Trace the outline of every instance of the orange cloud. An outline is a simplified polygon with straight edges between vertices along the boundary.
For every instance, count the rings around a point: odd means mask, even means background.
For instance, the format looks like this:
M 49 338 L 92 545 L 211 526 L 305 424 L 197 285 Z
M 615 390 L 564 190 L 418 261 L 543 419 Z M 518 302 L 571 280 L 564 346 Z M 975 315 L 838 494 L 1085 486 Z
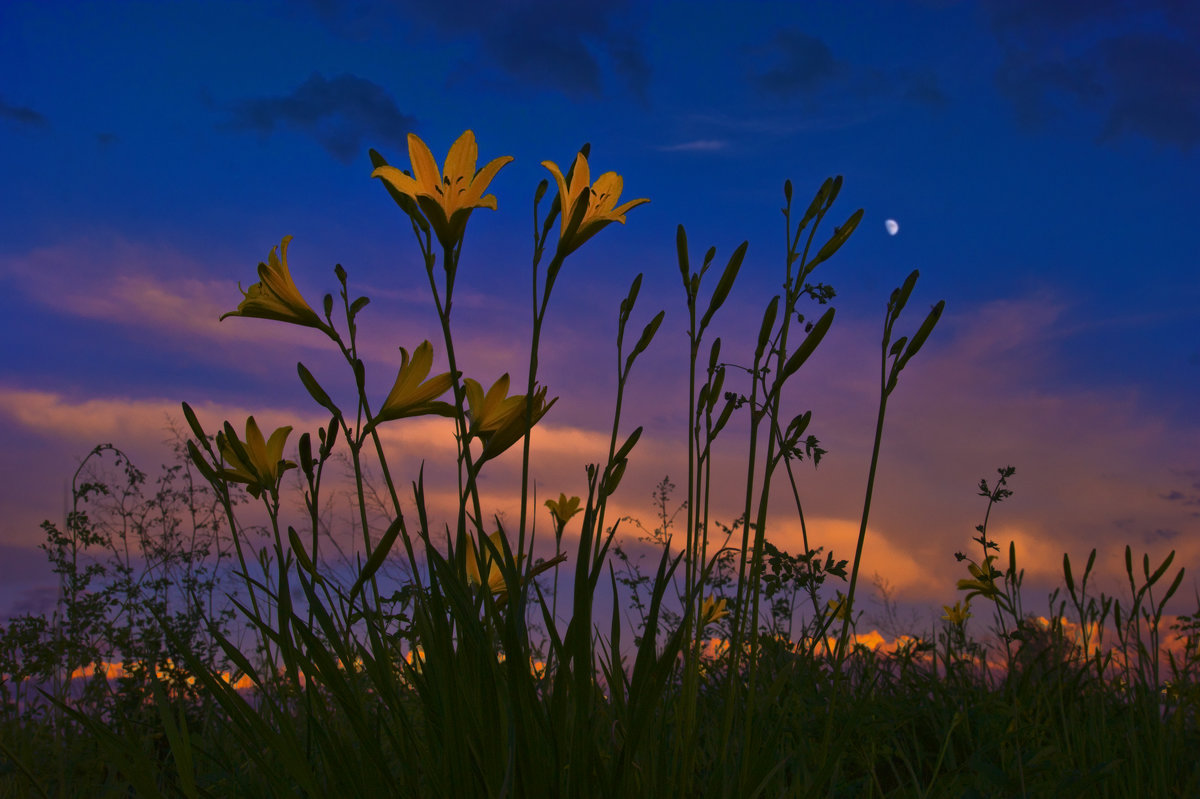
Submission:
M 954 582 L 963 574 L 952 553 L 969 550 L 986 503 L 974 493 L 978 480 L 1008 462 L 1016 465 L 1015 496 L 994 510 L 991 536 L 1003 549 L 1013 539 L 1028 577 L 1027 600 L 1061 579 L 1062 552 L 1070 552 L 1079 572 L 1090 548 L 1097 546 L 1099 588 L 1122 590 L 1124 543 L 1158 560 L 1175 547 L 1177 566 L 1194 566 L 1200 558 L 1200 517 L 1187 499 L 1200 427 L 1177 425 L 1146 411 L 1144 401 L 1130 390 L 1096 390 L 1056 383 L 1052 376 L 1069 355 L 1064 304 L 1043 295 L 950 311 L 904 375 L 890 403 L 862 573 L 884 575 L 902 597 L 939 606 L 955 599 Z M 0 268 L 28 297 L 62 312 L 140 329 L 191 357 L 292 382 L 302 412 L 245 402 L 209 403 L 187 396 L 209 429 L 254 414 L 261 424 L 314 431 L 329 419 L 302 394 L 292 368 L 297 347 L 325 346 L 317 334 L 263 321 L 215 318 L 237 304 L 236 280 L 253 281 L 253 266 L 267 249 L 216 271 L 169 247 L 112 239 L 49 246 L 0 263 Z M 877 324 L 842 315 L 785 397 L 787 412 L 814 411 L 811 431 L 829 451 L 818 470 L 800 463 L 797 474 L 812 544 L 852 558 L 872 438 L 879 362 Z M 0 387 L 0 426 L 46 442 L 42 452 L 22 454 L 21 490 L 7 503 L 40 501 L 17 535 L 10 519 L 0 536 L 11 541 L 36 535 L 36 522 L 60 512 L 60 483 L 90 446 L 107 439 L 130 451 L 144 468 L 168 459 L 161 442 L 166 419 L 180 419 L 178 401 L 152 397 L 93 397 L 26 387 Z M 543 379 L 562 400 L 534 433 L 533 476 L 540 495 L 586 494 L 585 464 L 602 461 L 608 450 L 612 341 L 588 335 L 552 312 L 543 357 Z M 686 391 L 682 340 L 664 330 L 634 371 L 622 423 L 623 436 L 639 424 L 647 427 L 610 511 L 610 522 L 625 514 L 653 520 L 650 492 L 664 474 L 686 486 L 682 394 Z M 441 514 L 456 508 L 452 434 L 447 421 L 422 419 L 380 428 L 402 494 L 424 461 L 428 495 Z M 362 320 L 369 389 L 379 403 L 400 361 L 394 347 L 433 338 L 439 359 L 445 360 L 428 316 L 387 314 L 372 304 Z M 460 313 L 457 333 L 463 371 L 488 383 L 505 370 L 518 384 L 528 357 L 520 336 L 497 336 L 491 324 Z M 731 523 L 744 507 L 745 411 L 736 416 L 716 448 L 712 517 Z M 485 515 L 501 511 L 513 526 L 519 513 L 519 446 L 484 471 Z M 732 297 L 726 314 L 714 324 L 724 338 L 723 356 L 736 363 L 757 331 L 759 310 Z M 768 536 L 788 551 L 799 551 L 798 524 L 782 472 L 777 477 Z M 348 377 L 332 352 L 311 366 L 331 391 Z M 299 286 L 315 303 L 322 291 L 300 249 L 294 252 Z M 599 319 L 584 290 L 564 285 L 560 299 L 580 304 L 574 321 Z M 269 358 L 230 358 L 231 345 L 250 342 L 269 349 Z M 496 311 L 494 297 L 461 295 L 455 307 Z M 423 290 L 382 292 L 384 303 L 410 305 Z M 1182 501 L 1165 500 L 1177 486 Z

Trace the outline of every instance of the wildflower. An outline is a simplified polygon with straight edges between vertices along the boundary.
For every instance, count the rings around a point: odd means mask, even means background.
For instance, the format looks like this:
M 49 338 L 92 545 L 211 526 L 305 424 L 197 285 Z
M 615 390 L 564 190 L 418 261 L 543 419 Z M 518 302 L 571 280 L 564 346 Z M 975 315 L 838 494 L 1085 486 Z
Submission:
M 957 588 L 967 592 L 965 599 L 969 600 L 976 596 L 982 596 L 995 602 L 998 607 L 1009 613 L 1013 613 L 1013 606 L 1011 601 L 1004 591 L 996 584 L 995 578 L 1001 574 L 993 567 L 992 562 L 996 559 L 996 555 L 989 555 L 984 559 L 982 567 L 972 561 L 968 563 L 968 569 L 973 579 L 965 579 L 957 581 Z
M 727 616 L 729 611 L 726 608 L 727 600 L 724 598 L 717 599 L 715 596 L 710 594 L 702 602 L 700 617 L 700 625 L 702 629 L 709 624 L 714 623 Z
M 467 577 L 473 585 L 482 585 L 486 583 L 489 590 L 493 595 L 500 596 L 507 594 L 507 585 L 502 571 L 494 563 L 491 549 L 485 546 L 481 556 L 475 544 L 474 539 L 469 539 L 471 546 L 471 551 L 466 558 L 466 567 Z M 502 540 L 504 534 L 498 530 L 488 537 L 498 553 L 503 555 L 504 551 Z M 483 565 L 483 572 L 481 575 L 480 564 L 481 560 Z
M 243 292 L 244 298 L 236 310 L 223 314 L 220 319 L 232 316 L 269 319 L 313 327 L 324 330 L 326 326 L 303 298 L 291 277 L 287 262 L 287 249 L 293 236 L 284 236 L 281 245 L 281 255 L 277 256 L 275 247 L 270 251 L 267 263 L 260 263 L 258 267 L 259 281 Z
M 971 616 L 969 608 L 969 599 L 964 602 L 960 601 L 955 603 L 953 607 L 949 606 L 943 606 L 945 613 L 942 618 L 946 621 L 953 625 L 960 626 L 966 622 Z
M 848 609 L 847 598 L 839 591 L 836 598 L 831 599 L 827 602 L 827 606 L 832 612 L 836 620 L 845 620 Z
M 256 498 L 264 491 L 275 492 L 282 472 L 295 467 L 295 463 L 283 460 L 282 449 L 293 427 L 289 426 L 276 429 L 266 441 L 252 415 L 246 421 L 245 444 L 238 440 L 231 426 L 226 422 L 225 432 L 217 432 L 217 447 L 230 468 L 223 469 L 220 475 L 225 480 L 246 483 L 250 494 Z
M 564 256 L 572 252 L 613 221 L 625 223 L 625 214 L 632 208 L 650 201 L 644 198 L 630 201 L 617 206 L 623 186 L 622 177 L 614 172 L 603 173 L 593 184 L 589 185 L 589 168 L 584 153 L 578 153 L 572 169 L 569 184 L 556 164 L 550 161 L 543 161 L 542 165 L 550 171 L 557 181 L 561 206 L 561 224 L 559 249 Z
M 411 132 L 408 136 L 409 153 L 413 171 L 413 176 L 391 166 L 379 166 L 371 174 L 383 180 L 400 194 L 410 197 L 420 208 L 432 227 L 440 243 L 445 247 L 453 247 L 462 239 L 471 210 L 481 207 L 496 210 L 496 196 L 484 193 L 491 181 L 502 167 L 513 159 L 510 155 L 495 159 L 476 172 L 477 147 L 473 131 L 467 130 L 453 143 L 441 172 L 429 149 L 421 139 Z
M 477 436 L 483 441 L 483 451 L 479 462 L 495 457 L 503 452 L 524 436 L 532 424 L 536 424 L 557 400 L 546 401 L 547 388 L 543 387 L 530 398 L 525 395 L 507 396 L 510 379 L 507 373 L 500 377 L 485 394 L 480 383 L 470 378 L 464 379 L 464 389 L 468 400 L 470 424 L 469 434 Z M 525 424 L 529 415 L 530 425 Z
M 449 372 L 427 379 L 432 366 L 433 352 L 431 343 L 426 339 L 415 349 L 411 357 L 404 348 L 400 348 L 402 363 L 393 387 L 372 424 L 377 424 L 384 421 L 430 414 L 453 418 L 456 412 L 454 405 L 435 400 L 452 387 L 453 379 Z
M 469 407 L 468 415 L 471 421 L 471 432 L 482 436 L 488 433 L 493 433 L 520 416 L 523 404 L 523 396 L 507 397 L 510 380 L 509 374 L 505 373 L 491 386 L 485 394 L 480 383 L 472 378 L 465 378 L 464 387 Z
M 471 550 L 466 557 L 466 571 L 468 580 L 474 585 L 486 585 L 491 594 L 496 597 L 497 606 L 503 606 L 508 597 L 508 586 L 503 570 L 494 562 L 493 549 L 501 557 L 505 557 L 505 540 L 503 531 L 498 530 L 487 537 L 491 546 L 484 545 L 481 553 L 473 538 L 468 538 Z M 532 578 L 565 561 L 566 555 L 559 555 L 553 559 L 535 564 L 528 577 Z M 517 559 L 515 566 L 519 571 L 523 556 Z
M 560 493 L 559 500 L 546 500 L 545 504 L 550 510 L 559 528 L 565 526 L 570 519 L 581 511 L 580 505 L 581 501 L 581 497 L 575 496 L 568 499 L 564 493 Z
M 411 669 L 413 674 L 422 674 L 426 657 L 424 649 L 421 645 L 415 645 L 406 652 L 404 656 L 404 660 Z
M 968 563 L 968 570 L 974 579 L 968 580 L 958 580 L 957 589 L 970 591 L 967 597 L 969 600 L 972 596 L 981 595 L 994 600 L 999 593 L 999 588 L 995 583 L 991 565 L 996 556 L 990 554 L 985 560 L 982 568 L 973 562 Z

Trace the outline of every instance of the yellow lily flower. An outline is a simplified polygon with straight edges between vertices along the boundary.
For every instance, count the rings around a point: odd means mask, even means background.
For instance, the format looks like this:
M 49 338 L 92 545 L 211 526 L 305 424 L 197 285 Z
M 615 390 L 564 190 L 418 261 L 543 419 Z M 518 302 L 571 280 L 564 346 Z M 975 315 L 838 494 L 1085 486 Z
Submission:
M 957 582 L 957 589 L 971 591 L 967 598 L 974 595 L 982 595 L 990 599 L 996 598 L 1000 591 L 991 574 L 992 562 L 995 558 L 993 554 L 985 558 L 983 568 L 972 562 L 968 563 L 968 571 L 975 579 L 970 580 L 962 579 Z
M 470 378 L 464 379 L 464 388 L 469 408 L 470 434 L 477 436 L 482 440 L 484 447 L 478 463 L 497 456 L 523 437 L 527 431 L 526 418 L 528 407 L 532 404 L 531 424 L 536 424 L 557 400 L 546 401 L 547 388 L 543 387 L 534 394 L 531 400 L 525 395 L 507 396 L 510 379 L 507 373 L 500 377 L 485 394 L 480 383 Z
M 565 526 L 570 519 L 581 511 L 581 497 L 575 496 L 568 499 L 565 493 L 560 493 L 559 500 L 546 500 L 545 505 L 551 512 L 554 517 L 558 522 L 560 526 Z
M 574 251 L 611 222 L 616 221 L 624 224 L 626 213 L 632 208 L 650 201 L 644 198 L 633 200 L 617 206 L 623 186 L 622 177 L 614 172 L 603 173 L 593 184 L 589 185 L 590 174 L 586 157 L 581 152 L 576 156 L 569 184 L 557 165 L 550 161 L 543 161 L 542 165 L 552 173 L 558 185 L 561 208 L 561 222 L 559 248 L 564 256 Z M 577 214 L 582 214 L 581 220 L 572 225 Z M 582 203 L 585 209 L 578 209 Z
M 471 549 L 466 558 L 466 573 L 471 584 L 481 586 L 486 584 L 488 589 L 496 598 L 496 606 L 503 606 L 508 600 L 508 586 L 501 568 L 496 563 L 490 547 L 483 546 L 481 554 L 474 539 L 468 536 Z M 532 578 L 567 560 L 565 554 L 535 565 L 527 577 Z M 504 534 L 500 529 L 487 537 L 500 557 L 504 556 Z M 515 564 L 519 571 L 523 556 Z M 480 573 L 480 560 L 483 566 L 483 574 Z
M 271 435 L 269 440 L 265 440 L 252 415 L 246 421 L 245 443 L 238 441 L 235 435 L 232 441 L 224 432 L 217 432 L 217 447 L 229 466 L 219 474 L 226 480 L 248 484 L 248 492 L 257 499 L 263 491 L 275 492 L 282 472 L 295 467 L 295 463 L 283 460 L 282 454 L 284 445 L 293 427 L 288 426 L 277 429 Z
M 964 603 L 961 601 L 955 603 L 953 607 L 949 606 L 943 606 L 945 613 L 942 617 L 942 619 L 954 625 L 959 626 L 965 623 L 971 616 L 969 608 L 969 599 Z
M 379 166 L 371 175 L 382 179 L 398 192 L 412 198 L 427 218 L 440 242 L 446 247 L 454 247 L 462 238 L 472 209 L 481 207 L 495 210 L 497 206 L 495 195 L 484 194 L 490 182 L 504 165 L 513 160 L 510 155 L 495 159 L 476 172 L 477 147 L 473 131 L 467 130 L 453 144 L 441 171 L 425 143 L 413 133 L 408 134 L 409 154 L 413 169 L 413 176 L 391 166 Z
M 405 348 L 400 348 L 402 363 L 393 387 L 372 424 L 403 418 L 430 414 L 453 418 L 456 412 L 455 405 L 435 400 L 453 386 L 452 374 L 448 372 L 426 379 L 432 367 L 433 357 L 432 343 L 425 339 L 413 352 L 411 358 Z
M 703 628 L 712 623 L 718 621 L 728 615 L 728 611 L 726 608 L 727 600 L 723 598 L 718 600 L 715 596 L 711 594 L 703 599 L 700 616 L 701 621 L 699 625 Z
M 472 378 L 465 378 L 464 383 L 465 393 L 468 401 L 472 432 L 480 435 L 497 431 L 521 413 L 523 396 L 507 397 L 510 380 L 509 374 L 505 373 L 484 393 L 481 384 Z
M 475 585 L 482 585 L 486 582 L 488 589 L 493 595 L 499 596 L 507 594 L 507 585 L 501 569 L 495 564 L 491 550 L 485 546 L 481 556 L 473 538 L 469 538 L 471 550 L 466 559 L 466 570 L 469 581 Z M 502 531 L 496 531 L 488 537 L 497 550 L 502 556 L 504 552 L 502 541 L 503 537 Z M 480 574 L 480 563 L 482 559 L 484 575 Z
M 836 620 L 845 620 L 848 609 L 846 600 L 848 598 L 838 591 L 836 598 L 828 600 L 827 605 L 833 613 Z
M 282 239 L 281 256 L 276 255 L 276 247 L 270 251 L 267 264 L 260 262 L 258 269 L 260 281 L 242 292 L 244 297 L 236 310 L 223 314 L 220 319 L 232 316 L 270 319 L 323 329 L 327 327 L 303 298 L 292 279 L 287 263 L 287 249 L 292 238 L 289 234 Z

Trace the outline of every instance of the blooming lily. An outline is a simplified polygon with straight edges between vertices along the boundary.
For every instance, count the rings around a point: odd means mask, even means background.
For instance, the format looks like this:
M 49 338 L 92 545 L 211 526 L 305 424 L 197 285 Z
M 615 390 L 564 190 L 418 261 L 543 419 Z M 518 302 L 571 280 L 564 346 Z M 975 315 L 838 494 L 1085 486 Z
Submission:
M 546 401 L 547 388 L 543 387 L 530 398 L 525 395 L 507 396 L 510 379 L 507 373 L 500 377 L 485 394 L 480 383 L 470 378 L 464 379 L 464 390 L 468 401 L 470 424 L 469 434 L 477 436 L 482 440 L 484 448 L 478 463 L 499 455 L 523 437 L 530 427 L 526 425 L 526 416 L 530 415 L 530 426 L 537 423 L 557 400 Z
M 577 155 L 570 173 L 570 183 L 555 163 L 548 161 L 541 162 L 554 176 L 558 185 L 561 208 L 561 223 L 559 249 L 563 256 L 568 255 L 613 221 L 625 223 L 625 214 L 632 208 L 650 201 L 644 198 L 633 200 L 617 206 L 623 186 L 622 177 L 614 172 L 603 173 L 593 184 L 589 185 L 590 175 L 586 157 L 582 152 Z
M 466 557 L 466 574 L 472 585 L 487 585 L 488 590 L 496 597 L 498 607 L 502 606 L 508 599 L 508 585 L 502 569 L 496 564 L 492 549 L 501 557 L 505 557 L 504 534 L 500 529 L 488 536 L 489 545 L 483 545 L 481 554 L 473 538 L 468 537 L 471 550 Z M 547 561 L 537 563 L 527 577 L 533 578 L 567 559 L 565 553 Z M 518 559 L 515 565 L 519 571 L 522 558 Z M 483 573 L 479 570 L 482 562 Z
M 945 613 L 942 617 L 942 619 L 956 626 L 962 626 L 971 615 L 969 608 L 970 604 L 969 599 L 965 603 L 961 601 L 957 602 L 952 606 L 943 606 Z
M 495 210 L 497 206 L 495 195 L 484 194 L 490 182 L 504 165 L 513 160 L 510 155 L 495 159 L 476 172 L 478 151 L 473 131 L 467 130 L 453 144 L 441 171 L 425 143 L 413 133 L 408 134 L 408 144 L 413 176 L 388 165 L 377 167 L 371 174 L 383 180 L 399 193 L 409 197 L 420 207 L 443 246 L 452 248 L 462 239 L 470 213 L 474 208 L 483 207 Z
M 400 348 L 402 363 L 393 387 L 372 424 L 377 424 L 384 421 L 429 414 L 453 418 L 456 412 L 454 405 L 435 400 L 452 387 L 453 378 L 449 372 L 427 379 L 433 363 L 433 347 L 426 339 L 413 352 L 411 358 L 405 348 Z
M 558 500 L 546 500 L 545 504 L 550 510 L 559 527 L 565 526 L 570 519 L 581 511 L 581 497 L 575 496 L 568 499 L 565 493 L 560 493 Z
M 700 626 L 702 629 L 709 624 L 716 622 L 728 615 L 728 611 L 726 608 L 727 601 L 724 597 L 718 600 L 714 595 L 708 595 L 703 601 L 700 616 Z
M 253 416 L 246 421 L 245 443 L 240 442 L 231 426 L 226 423 L 225 431 L 217 433 L 217 447 L 230 467 L 221 471 L 220 476 L 226 480 L 248 484 L 248 492 L 257 499 L 263 491 L 275 492 L 282 472 L 295 467 L 295 463 L 283 460 L 282 453 L 284 445 L 293 427 L 289 426 L 276 429 L 266 441 Z
M 483 585 L 486 577 L 486 583 L 489 591 L 494 595 L 500 596 L 507 593 L 507 585 L 501 569 L 495 564 L 491 548 L 485 546 L 481 556 L 473 538 L 468 538 L 471 546 L 471 552 L 467 554 L 466 565 L 467 577 L 473 585 Z M 503 555 L 504 551 L 502 540 L 504 535 L 498 530 L 488 537 L 497 552 Z M 480 566 L 482 560 L 484 575 L 481 575 Z
M 828 601 L 827 606 L 832 612 L 836 620 L 846 620 L 848 608 L 847 603 L 847 597 L 842 594 L 839 590 L 836 597 Z
M 992 564 L 996 557 L 995 555 L 988 555 L 985 559 L 982 567 L 972 562 L 968 562 L 968 570 L 974 579 L 968 580 L 964 579 L 957 582 L 957 589 L 968 591 L 967 599 L 977 595 L 981 595 L 989 599 L 995 599 L 1002 598 L 999 586 L 995 582 L 995 576 Z
M 291 277 L 287 262 L 287 252 L 292 236 L 288 235 L 282 239 L 280 257 L 276 253 L 276 248 L 271 249 L 266 263 L 259 262 L 258 271 L 260 281 L 250 286 L 248 290 L 243 291 L 244 298 L 236 310 L 223 314 L 220 319 L 232 316 L 271 319 L 325 330 L 326 326 L 303 298 Z

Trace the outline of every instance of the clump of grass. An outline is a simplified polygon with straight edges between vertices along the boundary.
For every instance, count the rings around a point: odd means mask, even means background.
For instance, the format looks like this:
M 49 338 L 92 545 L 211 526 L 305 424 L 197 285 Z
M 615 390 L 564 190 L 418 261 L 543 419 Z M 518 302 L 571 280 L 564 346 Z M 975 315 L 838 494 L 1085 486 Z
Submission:
M 1174 555 L 1135 579 L 1131 550 L 1125 550 L 1131 601 L 1087 594 L 1096 551 L 1078 582 L 1064 554 L 1065 599 L 1051 596 L 1051 621 L 1025 613 L 1015 547 L 1003 571 L 987 528 L 993 507 L 1010 496 L 1011 466 L 979 489 L 988 502 L 960 597 L 930 636 L 910 636 L 889 651 L 861 644 L 858 582 L 889 396 L 941 317 L 940 301 L 907 336 L 897 326 L 919 279 L 913 271 L 887 300 L 880 358 L 879 410 L 855 553 L 843 558 L 823 549 L 804 521 L 797 465 L 824 455 L 809 413 L 785 413 L 782 394 L 832 326 L 834 289 L 811 278 L 854 232 L 861 210 L 818 239 L 843 183 L 826 180 L 802 213 L 784 183 L 786 240 L 782 292 L 766 300 L 757 337 L 744 352 L 705 335 L 736 284 L 748 244 L 736 248 L 712 283 L 717 252 L 709 248 L 697 269 L 682 225 L 675 236 L 689 335 L 686 477 L 677 507 L 667 478 L 655 490 L 658 526 L 640 534 L 658 553 L 648 566 L 617 535 L 629 525 L 608 512 L 642 433 L 625 419 L 625 397 L 640 356 L 652 345 L 665 313 L 638 311 L 642 275 L 635 277 L 617 310 L 617 379 L 607 453 L 587 467 L 587 495 L 547 502 L 555 546 L 537 540 L 530 484 L 531 430 L 557 403 L 538 377 L 540 341 L 554 323 L 549 298 L 572 253 L 643 201 L 618 204 L 622 180 L 611 172 L 591 180 L 586 144 L 565 174 L 548 163 L 558 191 L 542 215 L 549 180 L 535 189 L 532 258 L 532 338 L 523 394 L 513 394 L 510 375 L 465 376 L 459 369 L 451 313 L 469 215 L 496 204 L 485 190 L 506 158 L 475 171 L 474 135 L 456 141 L 441 173 L 421 140 L 410 136 L 411 177 L 371 151 L 376 175 L 411 222 L 438 318 L 447 371 L 433 376 L 434 347 L 428 340 L 402 351 L 400 371 L 382 404 L 372 403 L 356 325 L 369 300 L 353 296 L 347 271 L 336 266 L 337 289 L 314 310 L 291 281 L 286 237 L 232 314 L 311 328 L 327 338 L 347 362 L 349 392 L 336 392 L 300 363 L 299 382 L 331 421 L 299 436 L 293 460 L 284 458 L 291 427 L 264 434 L 253 418 L 211 434 L 186 403 L 187 459 L 170 473 L 188 490 L 156 493 L 148 503 L 105 505 L 107 529 L 81 508 L 110 493 L 101 480 L 76 482 L 76 510 L 61 529 L 48 525 L 48 553 L 65 581 L 56 614 L 15 618 L 1 631 L 0 795 L 287 796 L 899 796 L 1186 795 L 1200 789 L 1200 771 L 1190 754 L 1200 742 L 1197 615 L 1178 617 L 1182 651 L 1170 653 L 1170 680 L 1161 680 L 1163 608 L 1182 582 L 1183 569 L 1161 590 Z M 389 469 L 378 428 L 429 414 L 453 420 L 456 504 L 442 518 L 432 519 L 423 470 L 404 489 Z M 330 467 L 342 457 L 354 474 L 353 511 L 363 538 L 349 573 L 323 536 Z M 490 515 L 480 476 L 493 460 L 521 445 L 521 512 L 514 526 Z M 744 496 L 738 519 L 724 525 L 712 510 L 713 459 L 718 440 L 745 453 Z M 802 552 L 790 554 L 768 539 L 770 494 L 783 485 L 791 493 L 802 532 Z M 973 639 L 965 621 L 990 602 L 995 640 Z M 73 669 L 91 664 L 95 674 L 82 697 L 69 693 Z M 289 471 L 304 502 L 298 519 L 282 503 Z M 102 667 L 119 661 L 135 676 L 114 691 Z M 247 502 L 262 508 L 265 544 L 244 520 Z M 596 597 L 611 592 L 612 613 L 598 613 Z M 141 485 L 126 458 L 117 457 L 131 485 Z M 398 560 L 406 567 L 398 581 L 384 567 Z M 379 497 L 386 511 L 382 525 L 370 511 Z

